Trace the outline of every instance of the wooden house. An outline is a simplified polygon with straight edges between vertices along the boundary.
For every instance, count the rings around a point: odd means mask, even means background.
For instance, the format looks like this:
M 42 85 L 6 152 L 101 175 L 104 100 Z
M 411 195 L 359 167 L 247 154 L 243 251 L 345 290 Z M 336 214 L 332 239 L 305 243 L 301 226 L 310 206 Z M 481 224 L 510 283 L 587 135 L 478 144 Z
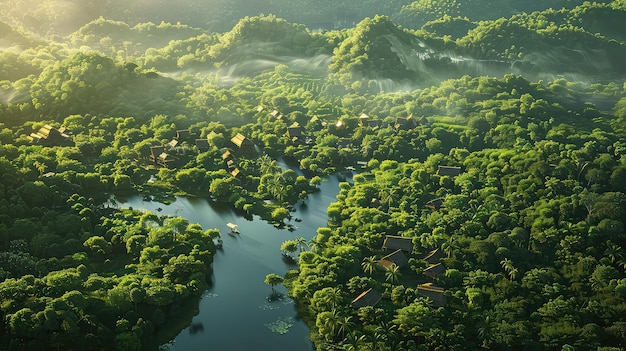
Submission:
M 443 198 L 438 198 L 428 201 L 425 205 L 425 207 L 430 209 L 434 211 L 439 210 L 443 204 L 444 200 Z
M 381 121 L 377 119 L 371 117 L 364 113 L 359 116 L 359 121 L 358 119 L 359 126 L 372 128 L 375 129 L 381 126 Z
M 278 120 L 282 120 L 283 116 L 278 110 L 273 110 L 270 114 L 270 115 Z
M 438 263 L 443 256 L 443 253 L 441 249 L 437 248 L 435 248 L 435 249 L 429 252 L 424 258 L 425 261 L 431 265 Z
M 383 249 L 392 250 L 394 251 L 399 249 L 405 252 L 411 253 L 413 249 L 413 243 L 411 238 L 408 238 L 399 236 L 387 235 L 383 243 Z
M 222 156 L 222 159 L 225 163 L 234 158 L 234 157 L 230 151 L 231 150 L 227 150 L 223 152 L 221 158 Z
M 417 286 L 416 291 L 416 295 L 430 299 L 435 307 L 443 307 L 446 303 L 446 298 L 444 294 L 445 290 L 443 288 L 432 285 L 432 283 L 426 283 Z
M 350 304 L 350 307 L 357 309 L 361 307 L 370 306 L 374 306 L 381 300 L 382 296 L 379 292 L 371 288 L 358 295 Z
M 411 115 L 408 117 L 398 117 L 395 122 L 394 125 L 394 129 L 398 131 L 401 130 L 409 130 L 414 128 L 417 126 L 416 122 Z
M 448 176 L 453 177 L 461 174 L 462 172 L 461 167 L 441 166 L 439 166 L 437 171 L 437 175 L 442 176 Z
M 286 132 L 285 135 L 295 144 L 302 142 L 303 142 L 303 129 L 298 122 L 294 122 L 293 124 L 288 127 Z
M 180 142 L 184 141 L 188 139 L 190 134 L 190 130 L 188 129 L 184 129 L 186 130 L 177 130 L 176 133 L 176 139 Z
M 399 249 L 383 257 L 379 261 L 380 265 L 388 269 L 394 264 L 399 267 L 404 267 L 408 262 L 408 257 L 404 254 L 402 250 Z
M 239 133 L 230 140 L 234 146 L 237 153 L 245 157 L 253 157 L 255 152 L 255 147 L 254 143 L 250 139 Z
M 445 266 L 440 263 L 438 263 L 430 266 L 423 271 L 423 274 L 429 277 L 434 278 L 445 271 Z
M 234 168 L 230 173 L 234 178 L 238 178 L 243 177 L 243 174 L 239 168 Z
M 72 144 L 71 136 L 67 134 L 65 128 L 60 128 L 58 129 L 48 124 L 47 124 L 42 127 L 35 133 L 31 133 L 27 138 L 31 144 L 38 144 L 46 146 L 63 145 L 68 145 Z
M 155 163 L 159 165 L 160 166 L 167 168 L 172 168 L 177 167 L 177 162 L 178 160 L 169 154 L 165 152 L 162 152 L 162 153 L 158 155 L 155 161 Z
M 163 146 L 151 146 L 150 149 L 150 159 L 154 162 L 156 163 L 157 159 L 161 153 L 162 153 L 165 151 Z
M 196 148 L 201 152 L 205 152 L 209 150 L 209 143 L 207 139 L 196 139 Z

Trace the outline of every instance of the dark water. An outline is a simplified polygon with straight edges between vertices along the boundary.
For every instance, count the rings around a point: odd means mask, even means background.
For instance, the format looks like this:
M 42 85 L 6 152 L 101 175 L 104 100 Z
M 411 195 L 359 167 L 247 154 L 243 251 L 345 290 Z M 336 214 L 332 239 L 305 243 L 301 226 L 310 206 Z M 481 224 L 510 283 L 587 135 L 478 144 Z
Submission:
M 256 217 L 251 221 L 239 216 L 230 209 L 215 205 L 204 199 L 179 198 L 170 205 L 146 201 L 139 197 L 130 198 L 121 206 L 148 210 L 156 213 L 181 216 L 193 223 L 200 223 L 204 229 L 217 228 L 222 232 L 223 248 L 216 253 L 213 265 L 214 273 L 212 286 L 203 296 L 199 304 L 199 313 L 192 318 L 191 324 L 183 330 L 169 343 L 160 347 L 165 350 L 179 351 L 196 350 L 253 350 L 257 351 L 284 350 L 314 350 L 309 338 L 309 328 L 298 317 L 292 300 L 286 296 L 286 289 L 279 285 L 275 290 L 285 295 L 282 299 L 270 301 L 271 287 L 264 283 L 265 276 L 270 273 L 282 275 L 288 270 L 296 267 L 284 261 L 279 247 L 282 242 L 300 236 L 309 240 L 315 235 L 317 228 L 327 225 L 326 207 L 337 198 L 339 178 L 331 176 L 322 183 L 319 192 L 312 194 L 304 204 L 297 204 L 291 224 L 296 226 L 295 230 L 278 229 Z M 228 222 L 237 224 L 241 234 L 228 235 Z M 295 218 L 302 219 L 298 223 Z

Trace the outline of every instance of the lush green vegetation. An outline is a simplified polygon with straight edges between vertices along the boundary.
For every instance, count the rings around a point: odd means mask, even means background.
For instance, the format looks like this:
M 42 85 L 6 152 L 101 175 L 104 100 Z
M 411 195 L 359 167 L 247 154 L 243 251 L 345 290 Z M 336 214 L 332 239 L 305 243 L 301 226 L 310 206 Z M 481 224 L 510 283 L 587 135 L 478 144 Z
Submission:
M 136 194 L 169 202 L 176 193 L 227 203 L 244 215 L 256 214 L 280 227 L 290 216 L 289 208 L 316 190 L 323 176 L 363 164 L 351 183 L 343 182 L 336 201 L 328 209 L 329 222 L 306 246 L 303 238 L 286 241 L 279 250 L 299 265 L 284 277 L 269 273 L 265 282 L 273 288 L 284 282 L 310 328 L 317 350 L 470 349 L 623 349 L 626 338 L 626 182 L 625 2 L 621 1 L 586 3 L 578 1 L 389 1 L 377 14 L 374 1 L 359 2 L 360 12 L 327 4 L 275 0 L 258 8 L 239 1 L 200 22 L 197 15 L 207 10 L 193 1 L 181 9 L 187 24 L 162 22 L 168 15 L 144 11 L 145 23 L 132 22 L 116 0 L 102 13 L 99 2 L 85 2 L 80 25 L 53 27 L 60 15 L 77 9 L 51 0 L 26 17 L 23 0 L 12 0 L 0 5 L 6 17 L 0 23 L 0 328 L 2 349 L 138 349 L 189 301 L 194 301 L 207 288 L 217 230 L 206 229 L 182 219 L 109 207 L 109 197 Z M 405 266 L 379 264 L 386 235 L 402 236 L 414 243 Z M 445 305 L 420 295 L 417 285 L 431 283 L 444 289 Z M 427 277 L 426 252 L 439 248 L 444 271 Z M 355 297 L 371 288 L 380 293 L 381 301 L 371 306 L 349 307 Z M 298 164 L 305 175 L 277 166 L 279 157 Z M 439 166 L 460 167 L 459 175 L 437 174 Z M 299 21 L 292 20 L 308 5 L 318 9 Z M 314 32 L 307 28 L 323 22 L 334 22 L 326 31 Z M 279 14 L 255 16 L 261 8 Z M 143 8 L 132 1 L 125 10 Z

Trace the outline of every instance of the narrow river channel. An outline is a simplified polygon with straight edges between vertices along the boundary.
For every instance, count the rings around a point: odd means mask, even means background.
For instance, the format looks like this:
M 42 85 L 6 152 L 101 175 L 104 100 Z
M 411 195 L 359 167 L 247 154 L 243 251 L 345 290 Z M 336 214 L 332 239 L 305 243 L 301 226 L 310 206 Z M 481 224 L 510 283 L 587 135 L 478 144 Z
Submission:
M 283 350 L 302 351 L 314 350 L 309 338 L 309 330 L 306 324 L 298 318 L 293 301 L 287 296 L 285 287 L 276 287 L 277 291 L 285 295 L 282 299 L 270 301 L 271 287 L 264 283 L 265 276 L 269 273 L 283 274 L 296 266 L 288 264 L 283 260 L 280 248 L 281 242 L 300 236 L 308 240 L 315 236 L 317 228 L 327 225 L 327 206 L 337 198 L 339 178 L 331 175 L 320 185 L 320 191 L 310 195 L 304 204 L 298 203 L 293 214 L 295 230 L 279 229 L 256 217 L 248 221 L 230 209 L 212 203 L 208 200 L 180 197 L 170 205 L 147 201 L 137 196 L 125 200 L 120 206 L 148 210 L 156 213 L 180 216 L 192 223 L 200 223 L 204 229 L 217 228 L 222 232 L 223 248 L 214 256 L 212 286 L 204 294 L 199 303 L 199 313 L 192 318 L 191 324 L 181 331 L 170 343 L 161 346 L 162 350 L 180 351 L 201 350 L 247 350 L 266 351 Z M 228 222 L 237 224 L 241 233 L 233 235 L 228 234 Z

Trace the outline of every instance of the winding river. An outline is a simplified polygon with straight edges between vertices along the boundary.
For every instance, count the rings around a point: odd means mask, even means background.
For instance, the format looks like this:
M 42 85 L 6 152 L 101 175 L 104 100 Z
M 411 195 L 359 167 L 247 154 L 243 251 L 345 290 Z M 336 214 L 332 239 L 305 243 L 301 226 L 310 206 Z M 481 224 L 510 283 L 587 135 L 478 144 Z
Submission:
M 260 351 L 281 350 L 306 351 L 315 349 L 309 339 L 309 328 L 298 316 L 292 299 L 286 296 L 286 289 L 281 286 L 276 287 L 277 292 L 284 294 L 284 298 L 270 299 L 272 288 L 263 282 L 268 273 L 283 274 L 296 266 L 284 261 L 280 249 L 281 242 L 300 236 L 308 240 L 315 236 L 317 228 L 327 225 L 327 206 L 335 200 L 340 179 L 336 176 L 330 176 L 320 185 L 320 191 L 309 196 L 305 203 L 298 203 L 293 214 L 295 230 L 278 229 L 257 217 L 247 220 L 228 208 L 216 205 L 205 199 L 180 197 L 170 205 L 147 201 L 138 196 L 124 200 L 121 206 L 148 210 L 156 213 L 179 216 L 188 219 L 190 223 L 200 223 L 204 229 L 217 228 L 222 232 L 223 248 L 214 256 L 212 285 L 204 294 L 199 302 L 198 313 L 192 317 L 191 323 L 169 343 L 161 346 L 162 350 L 178 351 L 201 350 L 253 350 Z M 234 235 L 228 234 L 228 222 L 236 223 L 241 233 Z M 302 219 L 296 223 L 295 218 Z

